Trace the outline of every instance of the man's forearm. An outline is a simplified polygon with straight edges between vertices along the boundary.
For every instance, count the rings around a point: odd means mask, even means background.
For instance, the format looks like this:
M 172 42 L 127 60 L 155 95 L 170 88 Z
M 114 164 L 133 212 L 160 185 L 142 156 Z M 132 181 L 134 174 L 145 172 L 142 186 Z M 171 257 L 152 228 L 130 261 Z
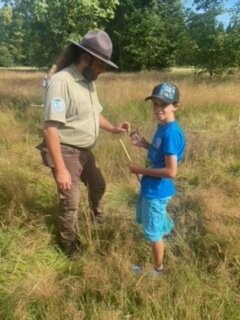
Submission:
M 44 136 L 47 146 L 53 162 L 57 171 L 60 171 L 66 168 L 65 165 L 64 161 L 62 156 L 60 143 L 58 135 L 58 130 L 56 127 L 52 127 L 48 126 L 49 127 L 45 127 L 43 131 L 44 132 Z
M 100 114 L 99 119 L 99 124 L 100 128 L 109 132 L 116 134 L 125 133 L 130 134 L 131 129 L 130 124 L 126 121 L 121 122 L 119 123 L 115 126 L 112 125 L 104 116 Z
M 116 127 L 112 125 L 104 116 L 100 114 L 99 119 L 99 124 L 100 128 L 109 132 L 113 133 L 115 128 Z

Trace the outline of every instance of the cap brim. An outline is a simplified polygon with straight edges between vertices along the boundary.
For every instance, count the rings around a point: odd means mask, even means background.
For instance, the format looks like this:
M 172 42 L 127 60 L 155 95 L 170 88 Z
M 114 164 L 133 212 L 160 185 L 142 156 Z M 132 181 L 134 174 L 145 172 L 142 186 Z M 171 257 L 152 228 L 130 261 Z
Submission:
M 119 68 L 116 64 L 109 60 L 105 59 L 102 57 L 98 55 L 94 52 L 85 47 L 78 43 L 74 41 L 70 40 L 70 42 L 74 44 L 83 49 L 92 55 L 103 61 L 112 67 L 117 69 Z
M 165 97 L 153 95 L 149 96 L 144 99 L 146 101 L 151 99 L 152 100 L 154 98 L 159 100 L 165 103 L 170 103 L 168 104 L 174 103 L 170 100 L 169 100 Z

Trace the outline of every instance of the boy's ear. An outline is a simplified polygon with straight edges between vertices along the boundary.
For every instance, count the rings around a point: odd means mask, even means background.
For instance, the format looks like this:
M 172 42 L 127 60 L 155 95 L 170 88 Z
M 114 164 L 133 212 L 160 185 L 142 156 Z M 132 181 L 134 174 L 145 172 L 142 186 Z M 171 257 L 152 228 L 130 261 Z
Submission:
M 175 108 L 176 109 L 180 107 L 180 103 L 178 102 L 179 103 L 174 103 L 173 105 Z

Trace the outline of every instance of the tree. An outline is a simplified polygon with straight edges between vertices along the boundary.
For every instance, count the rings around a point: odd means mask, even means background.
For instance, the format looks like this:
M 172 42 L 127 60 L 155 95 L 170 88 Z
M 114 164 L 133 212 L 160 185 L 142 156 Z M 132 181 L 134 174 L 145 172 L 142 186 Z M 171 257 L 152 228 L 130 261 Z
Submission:
M 183 18 L 181 2 L 177 0 L 173 1 L 161 0 L 162 1 L 150 0 L 146 1 L 121 0 L 119 5 L 116 11 L 115 18 L 111 21 L 107 27 L 108 32 L 110 33 L 114 43 L 114 59 L 119 65 L 121 70 L 128 70 L 161 69 L 169 67 L 175 63 L 176 40 L 183 27 Z
M 189 34 L 195 43 L 193 54 L 193 65 L 195 66 L 203 71 L 207 71 L 211 76 L 215 74 L 220 74 L 231 65 L 231 61 L 226 53 L 228 41 L 228 37 L 222 25 L 217 22 L 217 17 L 223 10 L 221 5 L 222 1 L 218 0 L 213 1 L 207 0 L 195 0 L 194 2 L 196 6 L 196 11 L 191 10 L 188 14 L 186 26 Z
M 227 49 L 227 54 L 232 61 L 233 65 L 234 66 L 240 68 L 240 1 L 237 1 L 235 5 L 232 10 L 232 14 L 231 18 L 230 23 L 226 31 L 229 36 L 229 39 Z

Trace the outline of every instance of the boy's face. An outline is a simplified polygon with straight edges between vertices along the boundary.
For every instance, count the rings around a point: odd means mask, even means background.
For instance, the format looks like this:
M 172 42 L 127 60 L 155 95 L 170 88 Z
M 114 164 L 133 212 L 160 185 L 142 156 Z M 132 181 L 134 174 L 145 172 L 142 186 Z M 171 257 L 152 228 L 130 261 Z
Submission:
M 152 101 L 154 113 L 156 118 L 159 123 L 163 124 L 175 120 L 175 118 L 174 113 L 177 108 L 177 106 L 172 104 L 168 104 L 158 99 L 153 98 Z

